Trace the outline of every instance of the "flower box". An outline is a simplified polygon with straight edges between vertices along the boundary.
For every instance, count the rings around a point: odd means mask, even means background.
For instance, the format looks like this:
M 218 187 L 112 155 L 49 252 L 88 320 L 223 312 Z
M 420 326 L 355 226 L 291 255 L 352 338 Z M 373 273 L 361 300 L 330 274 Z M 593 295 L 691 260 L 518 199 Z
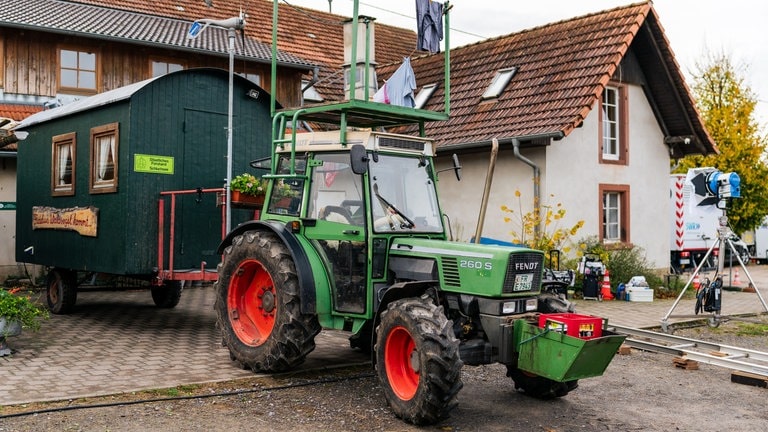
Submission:
M 244 194 L 238 191 L 231 191 L 231 201 L 232 205 L 247 208 L 262 208 L 265 200 L 265 195 L 250 195 Z

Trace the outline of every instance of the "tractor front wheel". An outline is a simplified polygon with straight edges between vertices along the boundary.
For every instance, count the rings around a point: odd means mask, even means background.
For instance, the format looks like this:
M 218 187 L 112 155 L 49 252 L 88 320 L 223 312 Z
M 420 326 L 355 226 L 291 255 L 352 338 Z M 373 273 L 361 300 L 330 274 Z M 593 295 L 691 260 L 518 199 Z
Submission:
M 453 333 L 451 323 L 446 318 L 442 307 L 434 304 L 428 296 L 419 298 L 406 298 L 392 302 L 382 314 L 376 337 L 376 369 L 388 404 L 396 415 L 406 421 L 419 425 L 434 423 L 447 416 L 457 403 L 456 396 L 463 385 L 461 381 L 461 369 L 463 365 L 458 352 L 459 343 Z
M 301 313 L 297 272 L 289 250 L 276 234 L 266 231 L 248 231 L 232 239 L 232 244 L 225 249 L 222 262 L 218 269 L 219 277 L 215 287 L 217 295 L 215 305 L 218 327 L 222 330 L 223 344 L 229 348 L 231 358 L 243 367 L 255 371 L 276 372 L 290 369 L 301 363 L 315 347 L 314 337 L 320 332 L 320 326 L 316 315 Z
M 559 382 L 521 370 L 514 366 L 507 365 L 507 376 L 511 377 L 514 382 L 516 389 L 521 390 L 526 394 L 533 397 L 541 399 L 551 399 L 565 396 L 571 391 L 578 387 L 578 381 L 574 380 L 565 382 Z

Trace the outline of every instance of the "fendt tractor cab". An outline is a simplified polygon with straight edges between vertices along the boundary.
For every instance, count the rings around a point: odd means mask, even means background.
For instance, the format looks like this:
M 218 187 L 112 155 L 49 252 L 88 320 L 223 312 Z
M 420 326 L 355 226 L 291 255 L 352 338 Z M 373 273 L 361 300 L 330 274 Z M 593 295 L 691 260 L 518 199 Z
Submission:
M 382 126 L 416 123 L 423 127 L 425 121 L 448 119 L 446 114 L 352 99 L 346 101 L 277 112 L 273 121 L 273 155 L 267 160 L 253 162 L 253 167 L 268 169 L 269 184 L 265 203 L 258 219 L 239 225 L 228 234 L 218 250 L 224 255 L 218 269 L 216 312 L 223 339 L 234 361 L 256 371 L 285 371 L 301 363 L 315 347 L 314 337 L 324 328 L 350 331 L 352 347 L 370 352 L 388 403 L 396 415 L 415 424 L 431 424 L 446 416 L 456 403 L 463 365 L 504 364 L 516 387 L 534 396 L 544 398 L 563 396 L 575 388 L 579 379 L 602 374 L 625 337 L 608 332 L 601 318 L 584 323 L 575 321 L 556 296 L 542 291 L 544 252 L 526 248 L 449 242 L 439 200 L 433 141 L 427 138 L 378 132 Z M 335 116 L 342 127 L 336 131 L 284 134 L 302 120 L 327 122 Z

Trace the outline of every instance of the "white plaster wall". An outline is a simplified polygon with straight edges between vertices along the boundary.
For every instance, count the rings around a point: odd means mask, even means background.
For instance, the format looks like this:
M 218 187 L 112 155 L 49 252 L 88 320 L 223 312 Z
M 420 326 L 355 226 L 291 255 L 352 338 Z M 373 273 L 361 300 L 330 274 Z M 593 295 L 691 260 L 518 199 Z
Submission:
M 16 210 L 4 210 L 0 209 L 0 284 L 5 281 L 6 277 L 10 274 L 17 274 L 17 265 L 15 259 L 15 244 L 16 214 Z M 0 158 L 0 202 L 16 202 L 16 171 L 17 163 L 15 158 Z
M 566 218 L 560 222 L 560 227 L 570 227 L 581 219 L 586 223 L 577 235 L 577 239 L 599 234 L 601 207 L 598 185 L 602 183 L 630 185 L 630 242 L 644 249 L 650 265 L 660 269 L 669 267 L 669 154 L 659 127 L 640 86 L 629 86 L 629 166 L 599 164 L 598 112 L 593 110 L 581 126 L 561 141 L 553 141 L 549 148 L 522 148 L 521 153 L 540 167 L 542 176 L 541 195 L 543 205 L 561 203 L 566 211 Z M 513 194 L 517 188 L 522 192 L 522 214 L 531 211 L 533 204 L 533 172 L 531 167 L 514 158 L 510 143 L 499 154 L 482 235 L 511 242 L 510 231 L 520 227 L 518 201 Z M 459 240 L 467 240 L 474 235 L 489 161 L 489 148 L 478 153 L 460 155 L 463 170 L 463 179 L 459 184 L 451 172 L 441 172 L 439 184 L 443 212 L 450 216 L 455 235 L 459 226 Z M 447 168 L 450 155 L 442 154 L 438 168 Z M 499 210 L 503 204 L 515 209 L 515 214 L 509 215 Z M 511 216 L 515 222 L 505 223 L 504 216 Z

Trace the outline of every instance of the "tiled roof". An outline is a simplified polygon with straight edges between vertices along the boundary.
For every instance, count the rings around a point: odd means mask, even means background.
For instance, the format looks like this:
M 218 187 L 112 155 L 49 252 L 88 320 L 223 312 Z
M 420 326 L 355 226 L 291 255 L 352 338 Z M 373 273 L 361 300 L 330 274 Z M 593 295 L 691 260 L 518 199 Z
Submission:
M 451 50 L 451 109 L 449 121 L 427 123 L 427 133 L 444 150 L 456 146 L 487 145 L 493 138 L 504 139 L 559 132 L 566 136 L 584 120 L 600 98 L 603 91 L 631 46 L 643 71 L 650 93 L 655 100 L 658 120 L 666 126 L 668 137 L 694 136 L 694 145 L 673 147 L 679 154 L 715 152 L 715 144 L 705 130 L 651 3 L 643 2 L 551 24 Z M 441 111 L 444 103 L 443 74 L 443 54 L 412 58 L 418 87 L 435 82 L 440 85 L 424 108 Z M 498 98 L 487 100 L 481 98 L 497 71 L 515 66 L 519 70 Z M 398 65 L 390 65 L 379 69 L 379 78 L 388 78 Z
M 43 107 L 38 105 L 14 104 L 0 104 L 0 121 L 12 120 L 11 121 L 0 127 L 0 151 L 17 151 L 17 143 L 5 144 L 5 139 L 9 134 L 9 130 L 15 127 L 20 121 L 29 116 L 43 110 Z
M 194 3 L 191 1 L 149 1 L 145 0 L 132 2 L 106 1 L 79 2 L 55 0 L 0 0 L 0 26 L 20 29 L 35 30 L 102 39 L 123 41 L 128 43 L 158 46 L 172 49 L 211 53 L 229 56 L 228 30 L 211 27 L 194 39 L 188 39 L 187 35 L 192 21 L 204 16 L 178 17 L 172 14 L 163 16 L 161 7 L 179 3 Z M 235 57 L 266 63 L 271 61 L 271 44 L 262 42 L 251 37 L 245 38 L 244 48 L 239 36 Z M 282 65 L 307 69 L 315 64 L 287 52 L 278 52 L 278 60 Z M 117 3 L 142 3 L 146 8 L 139 13 L 109 8 Z M 195 3 L 203 4 L 202 0 Z
M 29 116 L 43 110 L 43 107 L 39 105 L 13 104 L 9 104 L 0 104 L 0 118 L 7 118 L 19 122 Z
M 289 53 L 321 66 L 320 81 L 315 87 L 326 99 L 333 99 L 340 95 L 343 78 L 341 67 L 343 63 L 343 22 L 350 18 L 317 10 L 299 7 L 280 2 L 278 21 L 278 47 L 281 52 Z M 271 0 L 250 0 L 246 2 L 213 0 L 214 7 L 208 7 L 203 0 L 77 0 L 77 3 L 96 5 L 145 14 L 149 14 L 189 21 L 205 18 L 222 19 L 238 16 L 241 6 L 246 14 L 245 34 L 265 44 L 271 44 L 273 4 Z M 416 46 L 415 21 L 413 30 L 375 23 L 375 51 L 377 64 L 384 64 L 401 61 L 403 57 L 413 54 Z

